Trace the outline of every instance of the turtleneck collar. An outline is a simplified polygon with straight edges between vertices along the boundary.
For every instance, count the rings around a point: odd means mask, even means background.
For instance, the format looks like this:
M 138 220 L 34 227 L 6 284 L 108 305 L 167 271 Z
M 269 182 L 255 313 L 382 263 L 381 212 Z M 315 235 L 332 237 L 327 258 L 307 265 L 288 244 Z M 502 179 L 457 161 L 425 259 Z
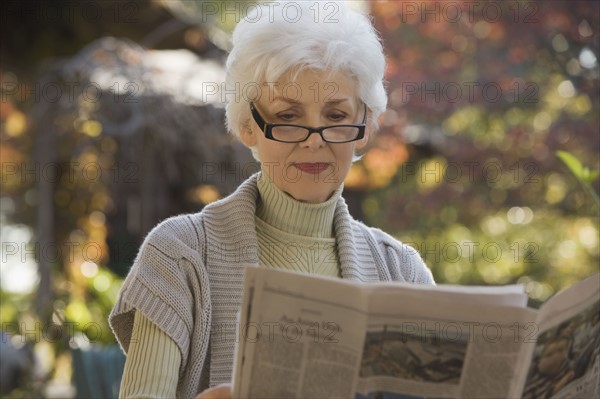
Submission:
M 264 172 L 259 175 L 257 184 L 260 197 L 257 204 L 256 216 L 269 225 L 285 232 L 303 236 L 321 238 L 329 238 L 334 237 L 333 222 L 336 205 L 343 190 L 343 184 L 335 191 L 329 199 L 322 203 L 314 204 L 298 201 L 277 187 Z

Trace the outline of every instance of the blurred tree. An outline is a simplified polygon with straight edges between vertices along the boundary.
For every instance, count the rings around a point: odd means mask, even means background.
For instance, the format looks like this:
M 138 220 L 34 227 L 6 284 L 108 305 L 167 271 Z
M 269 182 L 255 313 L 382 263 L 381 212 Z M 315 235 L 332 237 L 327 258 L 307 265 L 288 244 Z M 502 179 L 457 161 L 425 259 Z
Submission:
M 362 208 L 370 222 L 381 226 L 416 244 L 440 282 L 497 284 L 524 281 L 534 304 L 544 300 L 552 293 L 597 270 L 599 261 L 597 212 L 553 153 L 559 149 L 568 150 L 594 169 L 598 170 L 599 89 L 598 49 L 600 23 L 599 2 L 499 2 L 487 3 L 426 1 L 410 2 L 375 1 L 371 3 L 372 13 L 388 54 L 389 109 L 381 119 L 382 129 L 369 154 L 352 169 L 347 185 L 355 190 L 368 190 Z
M 19 264 L 26 251 L 34 252 L 40 278 L 31 294 L 2 293 L 2 321 L 12 334 L 26 333 L 38 353 L 45 353 L 45 366 L 37 376 L 43 381 L 30 389 L 30 394 L 43 395 L 44 380 L 64 374 L 70 349 L 95 343 L 115 343 L 106 321 L 121 283 L 145 234 L 161 220 L 178 213 L 193 212 L 233 190 L 243 178 L 257 169 L 248 151 L 242 151 L 225 132 L 223 121 L 224 111 L 218 93 L 208 99 L 202 92 L 202 83 L 218 86 L 223 77 L 224 51 L 212 43 L 203 26 L 180 21 L 154 1 L 72 3 L 62 2 L 5 2 L 2 6 L 2 92 L 2 126 L 0 150 L 2 157 L 2 223 L 32 226 L 33 238 L 22 237 L 9 261 Z M 27 27 L 21 17 L 36 17 L 41 24 Z M 60 339 L 47 338 L 46 331 L 53 328 L 61 332 Z M 110 37 L 94 39 L 112 35 L 129 37 L 143 44 Z M 29 51 L 26 58 L 18 56 L 25 42 Z

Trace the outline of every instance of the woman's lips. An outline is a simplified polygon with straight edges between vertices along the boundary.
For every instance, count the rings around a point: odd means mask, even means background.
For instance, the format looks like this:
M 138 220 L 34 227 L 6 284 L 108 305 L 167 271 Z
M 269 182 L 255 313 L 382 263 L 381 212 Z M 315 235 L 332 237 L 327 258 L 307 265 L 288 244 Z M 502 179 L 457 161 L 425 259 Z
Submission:
M 328 163 L 320 162 L 316 162 L 318 163 L 295 163 L 294 166 L 301 171 L 306 173 L 313 174 L 319 174 L 329 168 L 330 164 Z

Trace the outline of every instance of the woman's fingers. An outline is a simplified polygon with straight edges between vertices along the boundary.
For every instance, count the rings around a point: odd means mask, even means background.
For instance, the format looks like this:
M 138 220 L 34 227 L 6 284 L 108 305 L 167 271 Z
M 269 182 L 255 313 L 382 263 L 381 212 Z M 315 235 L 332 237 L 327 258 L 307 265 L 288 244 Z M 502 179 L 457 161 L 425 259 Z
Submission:
M 221 385 L 211 388 L 205 390 L 198 395 L 196 399 L 231 399 L 231 384 L 221 384 Z

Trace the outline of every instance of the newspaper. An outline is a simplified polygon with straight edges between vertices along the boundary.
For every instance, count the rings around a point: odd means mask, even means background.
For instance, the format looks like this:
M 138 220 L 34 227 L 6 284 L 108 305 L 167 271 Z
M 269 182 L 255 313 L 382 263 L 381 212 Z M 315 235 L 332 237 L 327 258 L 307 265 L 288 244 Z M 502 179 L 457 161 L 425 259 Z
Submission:
M 337 279 L 313 276 L 264 268 L 248 268 L 246 275 L 244 296 L 239 325 L 233 381 L 235 398 L 497 398 L 600 397 L 600 273 L 588 278 L 552 298 L 539 311 L 526 307 L 527 297 L 520 285 L 498 287 L 426 286 L 392 282 L 387 283 L 359 284 Z

